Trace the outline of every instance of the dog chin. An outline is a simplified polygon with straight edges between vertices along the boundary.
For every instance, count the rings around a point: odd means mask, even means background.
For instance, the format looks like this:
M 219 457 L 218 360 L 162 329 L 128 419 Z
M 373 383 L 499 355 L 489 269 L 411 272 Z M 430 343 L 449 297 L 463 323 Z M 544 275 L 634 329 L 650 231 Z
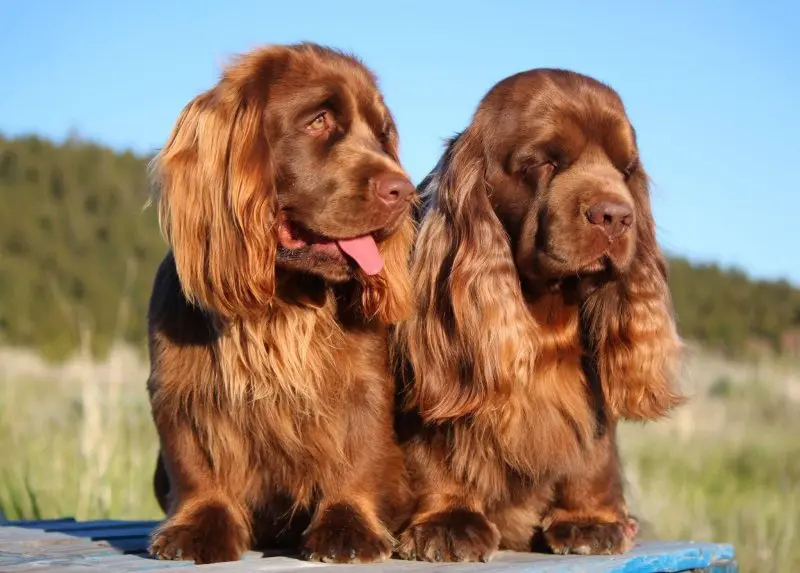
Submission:
M 579 260 L 538 249 L 528 264 L 519 265 L 523 261 L 517 261 L 520 269 L 520 274 L 525 276 L 531 282 L 546 285 L 558 284 L 569 278 L 570 282 L 592 277 L 596 278 L 616 273 L 616 265 L 607 253 L 601 252 L 594 256 L 588 256 Z
M 289 249 L 279 246 L 277 256 L 277 265 L 282 268 L 293 271 L 307 273 L 317 276 L 330 283 L 343 283 L 353 279 L 355 274 L 351 263 L 342 256 L 325 252 L 320 252 L 311 247 L 304 247 L 297 249 Z

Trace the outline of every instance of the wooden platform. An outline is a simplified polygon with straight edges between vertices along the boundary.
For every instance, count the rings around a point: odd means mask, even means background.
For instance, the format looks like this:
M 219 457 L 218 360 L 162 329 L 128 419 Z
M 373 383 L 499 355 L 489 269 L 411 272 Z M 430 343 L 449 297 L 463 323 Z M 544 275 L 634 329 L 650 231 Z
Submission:
M 699 571 L 714 573 L 729 573 L 737 571 L 732 545 L 683 542 L 649 542 L 640 544 L 624 556 L 603 557 L 559 556 L 525 553 L 501 552 L 491 562 L 484 564 L 435 564 L 395 560 L 377 565 L 334 565 L 304 562 L 289 555 L 265 555 L 261 553 L 249 553 L 239 562 L 199 566 L 183 561 L 161 561 L 150 558 L 146 551 L 149 533 L 158 522 L 106 520 L 101 521 L 77 522 L 71 519 L 0 523 L 0 572 L 58 572 L 85 573 L 101 571 L 131 572 L 135 571 L 164 572 L 180 570 L 187 573 L 191 571 L 254 572 L 258 571 L 289 572 L 310 568 L 333 568 L 336 572 L 367 571 L 418 571 L 441 569 L 451 572 L 521 572 L 540 573 L 558 571 L 594 573 L 608 572 L 643 573 Z

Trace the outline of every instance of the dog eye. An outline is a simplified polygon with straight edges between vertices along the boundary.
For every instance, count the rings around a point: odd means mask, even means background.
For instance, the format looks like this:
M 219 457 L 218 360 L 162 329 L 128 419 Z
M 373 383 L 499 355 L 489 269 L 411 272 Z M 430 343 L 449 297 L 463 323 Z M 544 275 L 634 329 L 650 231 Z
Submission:
M 623 174 L 626 180 L 630 177 L 637 168 L 639 164 L 638 158 L 631 161 L 622 171 Z
M 322 132 L 327 130 L 330 126 L 330 122 L 329 113 L 325 111 L 318 114 L 307 126 L 308 131 L 314 134 L 318 134 Z
M 551 173 L 557 170 L 558 166 L 558 162 L 550 159 L 544 160 L 538 160 L 528 164 L 525 168 L 526 173 L 539 174 L 543 172 L 549 172 Z

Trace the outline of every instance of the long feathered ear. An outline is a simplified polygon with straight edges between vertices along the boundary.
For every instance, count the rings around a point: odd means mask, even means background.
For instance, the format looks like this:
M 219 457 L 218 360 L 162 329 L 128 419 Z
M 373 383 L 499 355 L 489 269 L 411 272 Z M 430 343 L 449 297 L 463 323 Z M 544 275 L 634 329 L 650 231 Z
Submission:
M 484 175 L 485 161 L 479 139 L 468 131 L 451 142 L 439 165 L 423 184 L 424 213 L 413 257 L 411 274 L 415 306 L 412 316 L 400 329 L 399 337 L 412 367 L 414 380 L 410 387 L 408 407 L 417 407 L 425 421 L 436 422 L 463 416 L 503 402 L 487 398 L 505 394 L 515 381 L 533 372 L 535 327 L 525 306 L 508 238 L 490 203 Z
M 686 400 L 675 386 L 682 344 L 677 333 L 667 278 L 666 261 L 657 244 L 654 221 L 651 210 L 647 175 L 640 166 L 631 176 L 629 183 L 635 203 L 637 243 L 634 258 L 628 271 L 618 281 L 611 283 L 589 296 L 584 304 L 584 318 L 608 409 L 616 417 L 638 420 L 658 419 Z
M 262 107 L 257 101 L 248 100 L 242 89 L 224 82 L 212 90 L 197 97 L 183 109 L 166 145 L 155 159 L 153 166 L 160 187 L 159 214 L 162 229 L 173 251 L 182 288 L 188 301 L 227 318 L 256 316 L 264 312 L 274 295 L 274 268 L 276 252 L 276 206 L 273 169 L 270 163 Z

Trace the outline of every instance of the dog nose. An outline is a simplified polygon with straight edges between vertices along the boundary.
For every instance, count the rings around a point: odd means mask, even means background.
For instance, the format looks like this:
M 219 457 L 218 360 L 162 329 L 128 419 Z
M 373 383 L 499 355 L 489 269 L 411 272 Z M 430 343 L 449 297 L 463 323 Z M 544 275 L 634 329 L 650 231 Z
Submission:
M 600 202 L 590 207 L 586 212 L 587 219 L 594 225 L 601 226 L 608 237 L 613 238 L 622 234 L 633 224 L 633 211 L 630 205 L 620 202 Z
M 411 182 L 405 178 L 394 175 L 378 176 L 374 182 L 376 193 L 380 199 L 388 205 L 391 205 L 410 196 L 416 190 Z

